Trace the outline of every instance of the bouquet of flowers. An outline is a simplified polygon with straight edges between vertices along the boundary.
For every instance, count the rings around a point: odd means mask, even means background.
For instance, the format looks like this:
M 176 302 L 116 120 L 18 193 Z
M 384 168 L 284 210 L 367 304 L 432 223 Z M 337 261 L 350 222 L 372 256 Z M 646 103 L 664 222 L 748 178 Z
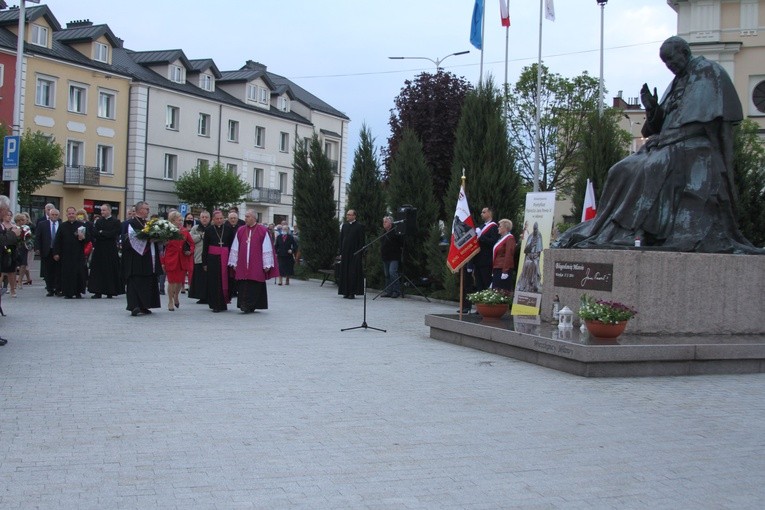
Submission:
M 582 303 L 578 313 L 579 317 L 583 320 L 593 320 L 608 324 L 615 324 L 624 321 L 628 321 L 638 313 L 635 309 L 621 303 L 602 300 L 596 300 L 585 293 L 582 297 Z
M 24 244 L 28 250 L 34 250 L 34 238 L 31 229 L 28 225 L 21 225 L 21 240 Z
M 164 219 L 158 218 L 148 221 L 142 230 L 136 232 L 136 238 L 144 240 L 154 240 L 164 242 L 172 240 L 181 240 L 183 237 L 179 229 L 174 224 Z

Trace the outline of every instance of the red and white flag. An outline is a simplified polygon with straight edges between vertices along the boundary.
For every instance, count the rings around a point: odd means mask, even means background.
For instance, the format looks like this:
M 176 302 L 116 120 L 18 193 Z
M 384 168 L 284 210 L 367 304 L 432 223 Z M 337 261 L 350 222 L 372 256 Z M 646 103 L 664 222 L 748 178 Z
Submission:
M 511 25 L 510 21 L 508 4 L 509 0 L 499 0 L 501 17 L 501 25 L 504 27 L 508 27 Z
M 456 272 L 474 256 L 480 251 L 478 240 L 478 236 L 475 230 L 474 222 L 469 209 L 468 203 L 463 186 L 461 186 L 452 225 L 452 232 L 447 261 L 447 265 L 452 272 Z
M 587 178 L 587 182 L 581 220 L 583 222 L 592 219 L 596 216 L 596 206 L 594 188 L 592 182 Z

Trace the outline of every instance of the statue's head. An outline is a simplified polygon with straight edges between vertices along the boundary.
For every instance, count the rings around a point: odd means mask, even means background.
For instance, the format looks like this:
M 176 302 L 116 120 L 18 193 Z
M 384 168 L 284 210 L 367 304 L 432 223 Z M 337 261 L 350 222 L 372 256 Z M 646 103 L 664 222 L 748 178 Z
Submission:
M 691 52 L 689 44 L 683 39 L 677 36 L 672 36 L 664 41 L 660 49 L 660 57 L 667 67 L 673 74 L 678 75 L 682 74 L 686 69 L 691 57 Z

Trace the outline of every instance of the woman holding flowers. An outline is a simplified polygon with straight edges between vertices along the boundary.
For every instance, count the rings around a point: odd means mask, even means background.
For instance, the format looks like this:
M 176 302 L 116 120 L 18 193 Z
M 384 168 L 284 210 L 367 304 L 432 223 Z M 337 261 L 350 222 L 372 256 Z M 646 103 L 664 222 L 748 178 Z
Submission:
M 187 229 L 183 227 L 183 217 L 179 211 L 171 211 L 168 216 L 168 221 L 179 229 L 182 239 L 172 240 L 167 241 L 163 255 L 161 259 L 163 269 L 166 274 L 168 287 L 168 310 L 173 311 L 179 306 L 179 295 L 187 276 L 192 274 L 194 264 L 193 253 L 195 246 L 194 241 Z
M 26 213 L 19 213 L 14 216 L 15 225 L 20 229 L 19 241 L 16 250 L 18 269 L 17 288 L 21 288 L 22 285 L 32 285 L 31 276 L 28 267 L 28 257 L 30 250 L 34 250 L 34 237 L 31 230 Z M 26 276 L 26 282 L 24 282 L 24 276 Z
M 12 299 L 16 297 L 16 284 L 17 256 L 17 249 L 18 245 L 15 241 L 14 243 L 6 245 L 0 257 L 0 270 L 4 278 L 6 278 Z M 2 230 L 14 233 L 16 239 L 20 238 L 21 232 L 20 228 L 14 224 L 12 220 L 13 216 L 12 211 L 6 210 L 2 218 Z

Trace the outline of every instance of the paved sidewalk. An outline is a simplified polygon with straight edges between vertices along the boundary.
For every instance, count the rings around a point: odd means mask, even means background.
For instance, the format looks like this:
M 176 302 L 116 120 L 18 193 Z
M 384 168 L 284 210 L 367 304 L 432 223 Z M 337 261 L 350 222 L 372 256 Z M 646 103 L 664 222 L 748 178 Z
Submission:
M 183 295 L 179 311 L 158 310 L 151 316 L 129 317 L 124 300 L 47 298 L 39 280 L 16 298 L 2 297 L 6 318 L 0 318 L 0 334 L 11 342 L 0 350 L 0 509 L 235 508 L 493 509 L 698 508 L 760 509 L 765 500 L 765 375 L 600 379 L 586 379 L 429 339 L 424 314 L 453 312 L 457 306 L 408 299 L 368 301 L 368 325 L 388 329 L 388 333 L 365 330 L 339 331 L 362 323 L 362 300 L 343 300 L 332 285 L 298 281 L 289 286 L 268 285 L 270 310 L 245 316 L 234 310 L 215 315 Z

